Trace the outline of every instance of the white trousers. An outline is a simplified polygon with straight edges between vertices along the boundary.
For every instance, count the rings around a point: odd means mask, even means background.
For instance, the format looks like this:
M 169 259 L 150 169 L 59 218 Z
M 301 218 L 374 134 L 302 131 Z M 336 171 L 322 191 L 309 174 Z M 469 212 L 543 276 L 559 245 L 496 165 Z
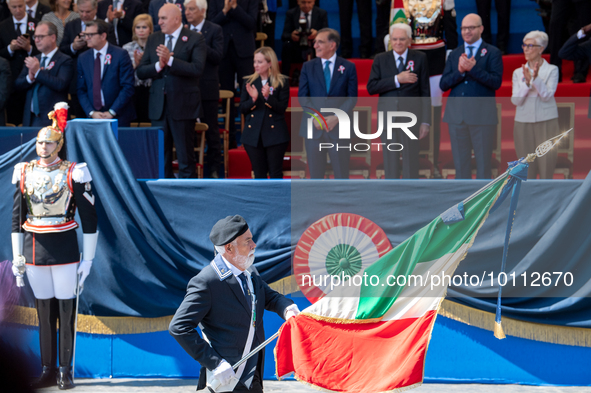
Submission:
M 33 291 L 36 299 L 48 299 L 52 298 L 63 299 L 71 299 L 76 297 L 77 276 L 77 271 L 79 263 L 71 263 L 71 264 L 47 266 L 26 265 L 26 274 Z

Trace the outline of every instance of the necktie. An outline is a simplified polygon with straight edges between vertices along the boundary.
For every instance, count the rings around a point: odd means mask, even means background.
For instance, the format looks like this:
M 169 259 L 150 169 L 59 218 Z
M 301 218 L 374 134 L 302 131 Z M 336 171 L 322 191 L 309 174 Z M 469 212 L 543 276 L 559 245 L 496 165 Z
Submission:
M 199 31 L 197 27 L 193 27 L 193 29 L 192 30 L 196 32 L 200 32 Z
M 252 311 L 251 306 L 252 308 L 252 300 L 250 291 L 248 287 L 246 274 L 242 273 L 241 274 L 237 276 L 240 280 L 244 293 L 246 299 L 246 303 L 248 304 L 249 311 Z
M 172 42 L 173 36 L 171 35 L 169 35 L 167 36 L 168 40 L 166 45 L 168 50 L 171 52 L 172 52 Z
M 34 18 L 33 11 L 32 9 L 28 9 L 27 12 L 27 13 L 30 18 Z
M 114 18 L 113 21 L 113 26 L 115 34 L 117 44 L 119 45 L 118 28 L 117 30 L 118 22 L 118 18 Z M 118 3 L 120 2 L 117 0 L 113 0 L 113 11 L 117 11 Z
M 18 22 L 14 24 L 16 25 L 15 31 L 17 35 L 18 36 L 22 35 L 21 31 L 20 26 L 22 23 Z
M 95 110 L 99 110 L 102 108 L 101 89 L 101 53 L 98 51 L 94 62 L 93 85 L 93 105 Z
M 331 75 L 329 65 L 330 67 L 331 61 L 330 62 L 329 60 L 325 62 L 324 70 L 324 75 L 326 87 L 327 95 L 330 89 Z
M 305 16 L 307 25 L 307 29 L 310 30 L 310 23 L 309 18 L 310 14 L 309 13 L 305 13 Z
M 404 61 L 402 56 L 399 56 L 398 59 L 398 73 L 400 73 L 404 71 Z
M 469 52 L 468 54 L 468 58 L 472 58 L 473 56 L 473 51 L 474 47 L 473 46 L 469 46 L 467 47 Z
M 35 87 L 34 87 L 32 99 L 32 110 L 35 115 L 35 116 L 39 116 L 40 111 L 39 107 L 38 92 L 40 85 L 38 82 Z M 42 56 L 41 62 L 40 65 L 40 69 L 41 69 L 45 68 L 47 60 L 47 56 Z

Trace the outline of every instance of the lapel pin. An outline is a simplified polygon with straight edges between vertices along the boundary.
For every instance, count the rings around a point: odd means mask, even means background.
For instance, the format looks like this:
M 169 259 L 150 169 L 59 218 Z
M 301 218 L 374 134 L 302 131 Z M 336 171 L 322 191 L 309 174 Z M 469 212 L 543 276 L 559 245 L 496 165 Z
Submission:
M 183 42 L 187 42 L 188 41 L 188 37 L 186 36 L 182 36 L 182 38 L 181 38 Z

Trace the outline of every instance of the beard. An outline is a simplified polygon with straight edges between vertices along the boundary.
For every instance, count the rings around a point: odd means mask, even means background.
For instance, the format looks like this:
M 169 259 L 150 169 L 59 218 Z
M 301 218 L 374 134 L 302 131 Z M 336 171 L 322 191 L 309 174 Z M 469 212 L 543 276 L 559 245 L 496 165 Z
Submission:
M 254 263 L 255 257 L 255 250 L 251 250 L 247 256 L 241 255 L 237 255 L 235 260 L 237 264 L 237 267 L 242 270 L 246 270 Z

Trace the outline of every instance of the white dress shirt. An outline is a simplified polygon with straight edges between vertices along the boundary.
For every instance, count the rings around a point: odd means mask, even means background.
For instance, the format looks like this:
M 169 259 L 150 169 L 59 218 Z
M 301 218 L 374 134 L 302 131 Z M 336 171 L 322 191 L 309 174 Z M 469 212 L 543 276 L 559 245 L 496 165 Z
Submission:
M 190 30 L 198 32 L 200 32 L 202 31 L 205 20 L 204 18 L 199 24 L 195 26 L 193 25 L 190 26 Z

